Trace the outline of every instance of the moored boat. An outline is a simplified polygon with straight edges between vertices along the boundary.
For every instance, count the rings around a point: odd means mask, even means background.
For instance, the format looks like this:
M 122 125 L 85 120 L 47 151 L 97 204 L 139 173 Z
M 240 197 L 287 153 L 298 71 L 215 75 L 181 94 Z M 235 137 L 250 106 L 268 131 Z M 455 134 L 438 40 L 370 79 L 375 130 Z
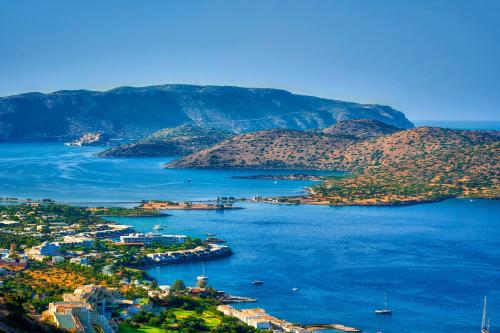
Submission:
M 392 310 L 387 307 L 387 293 L 385 293 L 384 302 L 384 308 L 380 309 L 376 309 L 375 312 L 377 314 L 384 315 L 388 315 L 392 314 Z

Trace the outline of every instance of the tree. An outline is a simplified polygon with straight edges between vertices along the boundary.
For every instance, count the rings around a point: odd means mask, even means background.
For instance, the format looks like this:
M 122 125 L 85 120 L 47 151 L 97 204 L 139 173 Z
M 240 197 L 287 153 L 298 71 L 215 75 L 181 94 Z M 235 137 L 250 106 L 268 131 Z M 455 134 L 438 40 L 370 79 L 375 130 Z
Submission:
M 186 288 L 185 284 L 183 280 L 176 280 L 171 287 L 170 291 L 171 290 L 173 292 L 180 292 L 186 290 Z

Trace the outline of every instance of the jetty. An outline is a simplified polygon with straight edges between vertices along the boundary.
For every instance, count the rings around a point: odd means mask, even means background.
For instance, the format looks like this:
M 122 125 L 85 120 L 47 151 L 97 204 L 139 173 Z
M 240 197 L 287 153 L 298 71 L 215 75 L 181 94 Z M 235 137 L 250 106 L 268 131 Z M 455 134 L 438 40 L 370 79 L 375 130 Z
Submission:
M 362 330 L 357 328 L 348 326 L 341 324 L 337 324 L 333 323 L 335 324 L 319 324 L 299 325 L 302 327 L 312 332 L 316 331 L 325 330 L 332 330 L 330 329 L 337 330 L 347 332 L 362 332 Z

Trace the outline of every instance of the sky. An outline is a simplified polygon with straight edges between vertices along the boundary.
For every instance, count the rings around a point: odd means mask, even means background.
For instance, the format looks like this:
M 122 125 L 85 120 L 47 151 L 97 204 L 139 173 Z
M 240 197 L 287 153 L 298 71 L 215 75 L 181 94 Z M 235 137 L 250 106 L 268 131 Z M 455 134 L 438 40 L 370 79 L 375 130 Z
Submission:
M 500 0 L 463 1 L 459 0 L 439 1 L 380 0 L 376 1 L 258 0 L 197 1 L 139 0 L 98 1 L 36 0 L 0 0 L 0 96 L 36 91 L 45 92 L 72 89 L 107 90 L 119 86 L 140 86 L 173 83 L 228 85 L 281 88 L 296 93 L 366 103 L 387 104 L 401 110 L 412 120 L 500 120 Z

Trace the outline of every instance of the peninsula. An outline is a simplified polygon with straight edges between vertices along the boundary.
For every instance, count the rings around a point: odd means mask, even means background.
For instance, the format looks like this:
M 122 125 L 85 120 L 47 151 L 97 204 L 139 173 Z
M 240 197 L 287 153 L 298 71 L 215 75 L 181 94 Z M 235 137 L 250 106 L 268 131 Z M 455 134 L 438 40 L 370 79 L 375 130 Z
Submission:
M 346 171 L 347 175 L 330 177 L 322 183 L 309 188 L 309 196 L 290 198 L 272 198 L 272 202 L 282 202 L 345 205 L 400 205 L 441 200 L 456 197 L 485 198 L 500 198 L 499 164 L 500 131 L 457 130 L 432 127 L 422 127 L 411 129 L 397 129 L 373 120 L 343 122 L 319 132 L 284 130 L 267 130 L 239 135 L 208 148 L 171 162 L 164 167 L 171 168 L 224 168 L 247 169 L 309 169 Z
M 148 201 L 142 202 L 138 208 L 151 211 L 166 210 L 227 210 L 244 209 L 241 207 L 237 207 L 232 205 L 235 200 L 233 199 L 231 200 L 227 198 L 223 200 L 219 197 L 217 204 L 203 203 L 182 202 L 182 203 L 170 201 L 162 201 L 158 200 Z

